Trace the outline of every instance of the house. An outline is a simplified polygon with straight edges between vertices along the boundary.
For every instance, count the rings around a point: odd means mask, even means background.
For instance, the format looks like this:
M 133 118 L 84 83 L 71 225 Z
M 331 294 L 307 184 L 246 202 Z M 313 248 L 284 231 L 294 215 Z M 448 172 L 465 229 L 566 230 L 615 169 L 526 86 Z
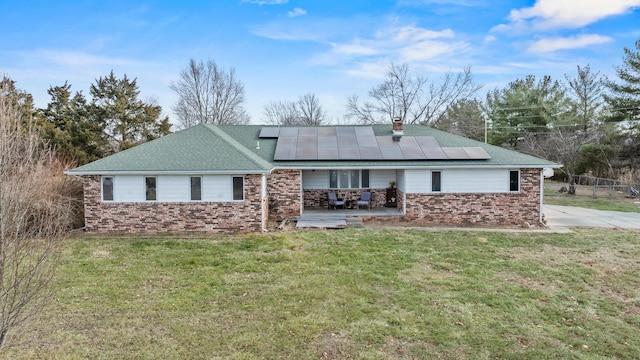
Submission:
M 163 231 L 258 232 L 266 229 L 268 221 L 276 221 L 303 214 L 307 209 L 327 207 L 328 191 L 336 192 L 347 199 L 357 199 L 363 191 L 372 191 L 372 209 L 393 206 L 404 220 L 419 225 L 449 224 L 508 225 L 537 224 L 542 221 L 543 169 L 560 165 L 545 160 L 418 125 L 396 123 L 385 125 L 351 126 L 287 127 L 252 125 L 198 125 L 141 145 L 71 170 L 66 173 L 83 178 L 86 231 L 96 232 L 158 232 Z

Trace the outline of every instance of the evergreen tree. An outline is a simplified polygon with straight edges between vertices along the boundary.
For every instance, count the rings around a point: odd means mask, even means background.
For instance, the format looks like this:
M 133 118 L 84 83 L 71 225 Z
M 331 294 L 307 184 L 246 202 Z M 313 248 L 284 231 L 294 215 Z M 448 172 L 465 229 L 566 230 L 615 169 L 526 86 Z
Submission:
M 74 161 L 79 165 L 96 160 L 104 156 L 107 148 L 107 142 L 100 124 L 89 121 L 86 99 L 82 93 L 77 91 L 72 98 L 71 85 L 66 82 L 61 86 L 53 86 L 48 89 L 48 93 L 51 97 L 51 102 L 42 110 L 43 120 L 41 127 L 41 136 L 54 146 L 58 154 Z
M 89 116 L 94 123 L 102 128 L 108 139 L 112 152 L 117 152 L 170 133 L 171 125 L 167 117 L 160 119 L 162 111 L 162 106 L 146 103 L 138 99 L 139 93 L 136 79 L 130 80 L 126 75 L 121 79 L 117 79 L 112 70 L 108 76 L 97 79 L 95 84 L 91 85 L 90 90 L 92 101 L 89 107 Z
M 438 120 L 434 126 L 435 128 L 479 141 L 485 141 L 485 117 L 481 102 L 476 99 L 461 99 L 448 107 Z
M 623 131 L 624 141 L 624 146 L 620 155 L 622 159 L 628 164 L 632 174 L 640 168 L 640 55 L 640 39 L 635 42 L 635 49 L 624 48 L 625 57 L 622 66 L 616 68 L 616 73 L 621 82 L 607 81 L 606 84 L 612 94 L 605 95 L 605 99 L 608 104 L 610 113 L 608 121 L 618 123 Z
M 534 75 L 529 75 L 524 79 L 519 79 L 509 83 L 503 90 L 496 89 L 488 93 L 486 104 L 487 114 L 491 122 L 491 129 L 489 135 L 489 142 L 495 145 L 517 148 L 520 140 L 527 136 L 532 137 L 542 136 L 549 131 L 553 124 L 558 124 L 567 112 L 567 104 L 562 85 L 557 80 L 552 80 L 550 76 L 545 76 L 537 82 Z

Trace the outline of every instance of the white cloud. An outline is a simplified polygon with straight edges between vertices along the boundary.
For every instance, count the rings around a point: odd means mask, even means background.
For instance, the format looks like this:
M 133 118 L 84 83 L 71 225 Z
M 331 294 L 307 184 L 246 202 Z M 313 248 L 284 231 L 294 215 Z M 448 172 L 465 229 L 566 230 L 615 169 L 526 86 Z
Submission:
M 31 52 L 30 56 L 56 65 L 77 68 L 86 68 L 96 66 L 108 65 L 113 66 L 133 65 L 137 62 L 124 58 L 108 57 L 100 56 L 78 51 L 68 51 L 60 50 L 42 49 Z
M 512 10 L 509 16 L 512 26 L 525 25 L 532 25 L 536 28 L 540 29 L 561 28 L 578 28 L 598 21 L 608 17 L 625 14 L 640 6 L 640 0 L 611 0 L 607 1 L 599 0 L 537 0 L 534 6 L 520 9 Z
M 350 44 L 333 44 L 333 51 L 339 54 L 356 56 L 363 55 L 373 55 L 378 53 L 378 50 L 370 46 L 366 46 L 361 44 L 355 43 Z
M 352 68 L 347 70 L 346 74 L 350 76 L 368 79 L 383 79 L 387 72 L 389 68 L 389 63 L 384 61 L 377 61 L 375 62 L 361 63 Z
M 528 48 L 528 52 L 539 53 L 544 53 L 553 52 L 559 50 L 574 49 L 581 48 L 593 45 L 602 44 L 613 41 L 610 37 L 593 34 L 595 35 L 580 35 L 572 37 L 562 38 L 552 38 L 542 39 L 534 43 Z
M 295 7 L 292 11 L 287 12 L 290 17 L 295 17 L 302 16 L 307 14 L 307 11 L 303 9 Z
M 488 35 L 484 37 L 483 42 L 484 43 L 491 43 L 496 41 L 498 39 L 494 36 L 492 35 Z

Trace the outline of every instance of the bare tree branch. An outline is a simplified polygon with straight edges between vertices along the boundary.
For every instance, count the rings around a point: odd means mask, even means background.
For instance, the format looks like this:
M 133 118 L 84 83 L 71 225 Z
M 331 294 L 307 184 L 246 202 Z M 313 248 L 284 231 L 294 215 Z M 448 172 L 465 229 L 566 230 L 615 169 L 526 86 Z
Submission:
M 384 82 L 370 90 L 368 94 L 372 101 L 359 104 L 357 96 L 347 97 L 347 117 L 364 124 L 370 124 L 390 122 L 395 118 L 400 118 L 404 123 L 434 125 L 447 107 L 461 99 L 471 98 L 482 86 L 473 82 L 470 67 L 466 67 L 461 73 L 446 72 L 440 84 L 429 82 L 427 78 L 417 75 L 412 75 L 407 64 L 396 65 L 391 63 Z
M 54 273 L 55 257 L 61 237 L 68 230 L 78 205 L 68 193 L 74 186 L 70 184 L 71 179 L 62 174 L 63 166 L 59 163 L 51 150 L 43 144 L 30 119 L 25 122 L 20 110 L 14 106 L 5 94 L 4 89 L 0 89 L 0 311 L 0 347 L 4 346 L 10 333 L 23 324 L 31 317 L 39 312 L 43 303 L 48 297 L 49 283 Z M 7 85 L 3 80 L 0 87 Z
M 287 126 L 296 125 L 312 125 L 316 126 L 321 125 L 326 121 L 326 114 L 319 102 L 319 100 L 312 92 L 299 97 L 297 101 L 293 102 L 273 101 L 265 105 L 264 113 L 268 123 L 276 125 L 283 125 Z
M 201 123 L 217 124 L 221 125 L 230 124 L 245 124 L 249 122 L 250 118 L 244 107 L 245 99 L 244 87 L 236 76 L 234 67 L 227 71 L 221 68 L 212 60 L 208 60 L 206 64 L 201 61 L 197 62 L 191 58 L 188 67 L 180 72 L 180 80 L 176 83 L 171 84 L 170 89 L 174 91 L 179 97 L 178 103 L 172 108 L 178 117 L 182 127 L 186 128 Z

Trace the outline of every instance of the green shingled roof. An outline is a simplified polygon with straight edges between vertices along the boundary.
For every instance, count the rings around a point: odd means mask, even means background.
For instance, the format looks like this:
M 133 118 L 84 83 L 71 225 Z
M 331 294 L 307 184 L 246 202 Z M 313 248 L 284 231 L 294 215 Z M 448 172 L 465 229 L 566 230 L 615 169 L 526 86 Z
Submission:
M 70 174 L 98 174 L 108 172 L 239 172 L 257 173 L 266 172 L 272 167 L 270 163 L 245 148 L 234 139 L 214 126 L 204 125 L 198 125 L 115 154 L 69 171 Z
M 468 139 L 420 125 L 404 125 L 404 134 L 408 136 L 433 136 L 442 147 L 482 147 L 492 158 L 484 160 L 417 160 L 391 161 L 387 160 L 367 161 L 273 161 L 277 139 L 260 138 L 259 134 L 264 125 L 198 125 L 138 146 L 69 171 L 70 174 L 101 174 L 114 172 L 141 173 L 160 173 L 164 172 L 185 173 L 230 172 L 245 173 L 262 173 L 274 168 L 302 168 L 369 167 L 458 167 L 559 167 L 558 164 L 535 157 Z M 371 125 L 376 136 L 391 135 L 393 128 L 389 125 Z

